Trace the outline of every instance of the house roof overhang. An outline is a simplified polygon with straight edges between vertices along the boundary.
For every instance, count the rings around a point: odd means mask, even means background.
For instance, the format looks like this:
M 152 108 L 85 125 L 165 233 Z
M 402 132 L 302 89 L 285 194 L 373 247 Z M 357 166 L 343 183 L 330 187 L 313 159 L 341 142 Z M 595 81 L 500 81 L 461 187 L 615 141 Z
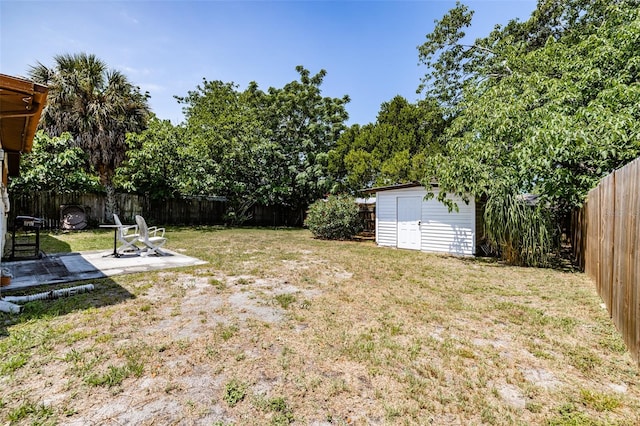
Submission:
M 45 105 L 48 92 L 48 87 L 21 78 L 0 74 L 0 148 L 6 152 L 21 153 L 32 151 L 33 140 L 41 114 Z

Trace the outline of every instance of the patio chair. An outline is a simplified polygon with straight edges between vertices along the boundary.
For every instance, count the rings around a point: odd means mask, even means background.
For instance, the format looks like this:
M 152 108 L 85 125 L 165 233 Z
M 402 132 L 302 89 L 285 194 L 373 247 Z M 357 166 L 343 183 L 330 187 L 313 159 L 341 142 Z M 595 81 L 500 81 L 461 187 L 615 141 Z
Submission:
M 139 235 L 140 233 L 139 241 L 146 246 L 148 254 L 156 253 L 154 254 L 164 255 L 164 253 L 159 249 L 165 244 L 167 240 L 164 236 L 165 232 L 165 228 L 152 227 L 148 227 L 144 218 L 137 214 L 135 218 L 138 227 Z
M 134 244 L 139 239 L 140 235 L 138 232 L 138 225 L 123 225 L 117 214 L 113 214 L 114 223 L 118 226 L 117 233 L 117 238 L 121 245 L 117 248 L 116 253 L 120 254 L 120 252 L 131 251 L 138 253 L 141 249 Z

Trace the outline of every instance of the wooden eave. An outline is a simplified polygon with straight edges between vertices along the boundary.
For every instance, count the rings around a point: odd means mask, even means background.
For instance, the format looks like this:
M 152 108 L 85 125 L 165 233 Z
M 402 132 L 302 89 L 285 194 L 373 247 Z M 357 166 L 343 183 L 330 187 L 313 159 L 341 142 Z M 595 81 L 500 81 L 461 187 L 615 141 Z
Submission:
M 31 151 L 33 144 L 33 139 L 36 132 L 39 120 L 46 102 L 48 87 L 21 78 L 0 74 L 0 148 L 9 153 L 22 153 Z

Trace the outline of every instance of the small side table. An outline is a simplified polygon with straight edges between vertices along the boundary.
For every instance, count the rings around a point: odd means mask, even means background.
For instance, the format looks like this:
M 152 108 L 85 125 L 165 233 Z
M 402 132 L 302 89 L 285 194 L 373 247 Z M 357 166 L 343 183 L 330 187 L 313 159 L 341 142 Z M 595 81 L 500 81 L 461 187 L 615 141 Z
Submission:
M 113 228 L 114 230 L 113 247 L 113 252 L 105 255 L 103 257 L 109 256 L 113 256 L 119 259 L 120 255 L 117 251 L 117 235 L 118 229 L 122 227 L 120 225 L 112 224 L 102 224 L 98 226 L 101 228 Z

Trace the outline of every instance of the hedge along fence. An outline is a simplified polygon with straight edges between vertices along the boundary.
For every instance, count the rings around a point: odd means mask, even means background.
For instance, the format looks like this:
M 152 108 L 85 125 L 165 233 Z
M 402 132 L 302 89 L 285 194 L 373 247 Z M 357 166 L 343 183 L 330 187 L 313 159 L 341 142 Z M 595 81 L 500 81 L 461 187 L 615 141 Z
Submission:
M 116 193 L 116 201 L 119 211 L 119 216 L 124 222 L 133 223 L 135 215 L 143 215 L 149 224 L 175 225 L 215 225 L 224 223 L 228 204 L 220 197 L 194 197 L 178 199 L 152 200 L 144 195 Z M 9 215 L 9 226 L 17 215 L 25 215 L 44 218 L 46 228 L 55 229 L 60 227 L 62 209 L 66 206 L 81 206 L 84 210 L 90 227 L 94 227 L 101 223 L 108 223 L 106 211 L 106 195 L 90 193 L 59 194 L 49 191 L 38 192 L 24 196 L 11 196 L 11 211 Z M 250 211 L 250 218 L 245 224 L 257 226 L 301 226 L 305 212 L 279 206 L 266 206 L 254 205 Z
M 614 323 L 620 332 L 634 360 L 640 365 L 640 157 L 604 178 L 597 187 L 590 191 L 586 202 L 582 209 L 574 214 L 572 238 L 574 253 L 579 263 L 584 269 L 587 275 L 595 281 L 598 293 L 604 302 Z

